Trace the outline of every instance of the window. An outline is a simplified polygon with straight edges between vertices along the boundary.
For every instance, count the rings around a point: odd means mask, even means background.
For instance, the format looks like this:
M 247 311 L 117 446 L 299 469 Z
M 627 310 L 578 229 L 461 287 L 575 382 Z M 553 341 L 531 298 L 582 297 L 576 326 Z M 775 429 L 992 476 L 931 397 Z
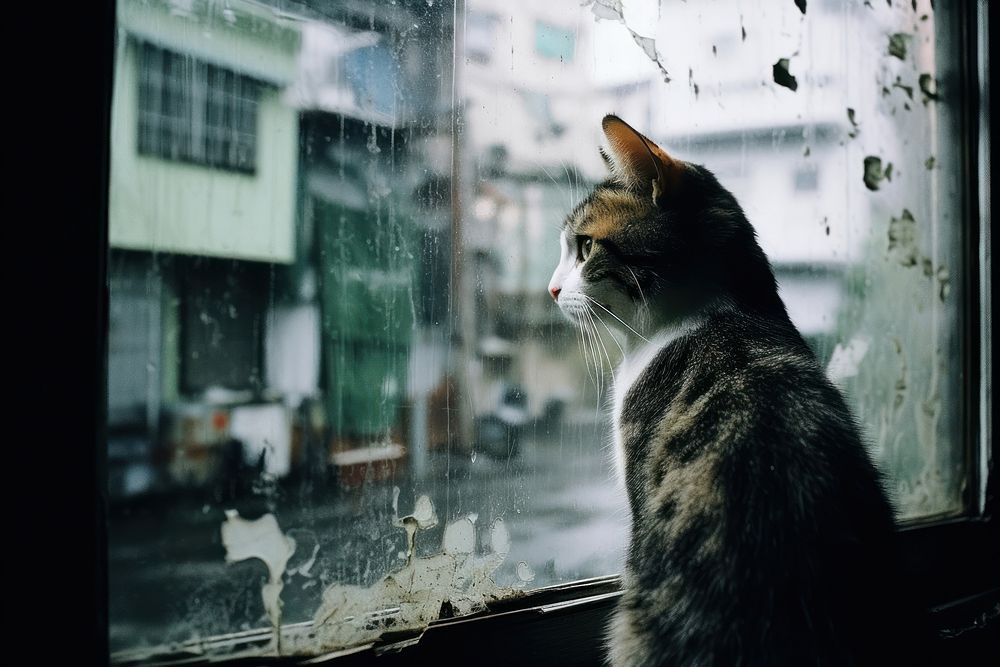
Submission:
M 204 258 L 178 258 L 176 271 L 178 304 L 176 312 L 180 361 L 180 388 L 187 393 L 198 393 L 213 388 L 235 391 L 258 389 L 264 374 L 261 365 L 264 335 L 265 296 L 267 289 L 267 273 L 264 267 L 245 262 L 233 262 Z M 220 302 L 228 305 L 223 311 L 216 307 Z
M 535 49 L 538 54 L 546 58 L 557 59 L 563 62 L 573 59 L 575 38 L 572 31 L 544 22 L 540 21 L 535 25 Z
M 794 189 L 798 191 L 814 191 L 818 189 L 819 185 L 819 171 L 817 165 L 806 165 L 796 169 L 794 173 Z
M 498 19 L 497 15 L 470 10 L 467 14 L 465 40 L 466 57 L 472 62 L 485 65 L 491 63 L 495 49 L 495 23 Z
M 980 517 L 986 500 L 989 432 L 979 430 L 989 390 L 976 383 L 990 341 L 972 336 L 984 321 L 974 197 L 970 122 L 969 17 L 948 3 L 807 3 L 778 3 L 750 10 L 733 2 L 630 5 L 624 16 L 608 3 L 467 0 L 461 4 L 250 1 L 203 3 L 120 0 L 117 6 L 109 202 L 107 384 L 109 634 L 113 661 L 124 663 L 179 657 L 325 653 L 381 641 L 411 640 L 432 621 L 541 604 L 556 618 L 583 592 L 611 605 L 627 539 L 627 505 L 608 459 L 608 399 L 617 346 L 583 346 L 544 290 L 558 255 L 559 221 L 607 171 L 599 155 L 601 117 L 612 109 L 682 159 L 705 164 L 735 193 L 757 230 L 793 319 L 854 409 L 909 527 Z
M 141 46 L 138 132 L 140 153 L 175 160 L 188 161 L 213 167 L 241 171 L 253 172 L 256 166 L 256 144 L 258 104 L 258 83 L 252 79 L 222 68 L 144 42 Z

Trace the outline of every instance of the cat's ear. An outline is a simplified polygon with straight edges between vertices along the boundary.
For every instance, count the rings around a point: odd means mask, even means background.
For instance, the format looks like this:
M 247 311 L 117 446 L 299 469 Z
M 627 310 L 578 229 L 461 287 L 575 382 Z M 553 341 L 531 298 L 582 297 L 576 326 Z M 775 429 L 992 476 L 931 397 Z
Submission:
M 598 151 L 602 159 L 609 171 L 614 171 L 614 164 L 612 158 L 605 149 L 599 146 Z
M 681 165 L 653 142 L 615 115 L 606 115 L 602 122 L 602 128 L 608 140 L 608 153 L 602 152 L 615 177 L 628 187 L 651 194 L 654 204 L 658 204 L 662 197 L 671 191 L 681 169 Z

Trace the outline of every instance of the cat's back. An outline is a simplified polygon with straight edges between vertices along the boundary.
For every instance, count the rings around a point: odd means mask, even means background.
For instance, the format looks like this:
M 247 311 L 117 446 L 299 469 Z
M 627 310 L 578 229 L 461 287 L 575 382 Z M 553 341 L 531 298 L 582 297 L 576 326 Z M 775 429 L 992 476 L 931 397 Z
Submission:
M 632 589 L 622 607 L 655 629 L 645 646 L 658 646 L 664 659 L 649 664 L 805 664 L 868 663 L 891 657 L 892 619 L 900 618 L 898 572 L 894 571 L 894 522 L 877 474 L 839 392 L 829 383 L 812 353 L 789 323 L 764 321 L 740 314 L 722 315 L 659 350 L 624 398 L 620 418 L 629 441 L 624 442 L 634 526 L 629 558 Z
M 830 384 L 814 356 L 790 323 L 773 322 L 736 312 L 714 315 L 675 339 L 643 349 L 623 363 L 628 384 L 617 399 L 616 421 L 629 427 L 630 442 L 623 443 L 638 464 L 641 456 L 668 457 L 662 464 L 683 463 L 702 454 L 735 456 L 770 452 L 797 458 L 833 448 L 847 450 L 867 462 L 856 427 L 839 392 Z M 750 441 L 757 445 L 747 452 L 740 451 Z

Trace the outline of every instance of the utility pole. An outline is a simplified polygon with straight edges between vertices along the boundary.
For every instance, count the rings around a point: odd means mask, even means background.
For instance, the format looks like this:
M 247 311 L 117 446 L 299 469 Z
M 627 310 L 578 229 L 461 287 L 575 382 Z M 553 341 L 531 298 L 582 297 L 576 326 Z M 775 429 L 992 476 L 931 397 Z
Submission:
M 465 0 L 455 0 L 453 10 L 453 42 L 451 92 L 451 210 L 452 214 L 451 235 L 451 299 L 452 343 L 455 347 L 452 367 L 458 395 L 449 397 L 449 414 L 458 417 L 453 422 L 449 416 L 449 423 L 457 425 L 458 433 L 452 435 L 452 440 L 457 439 L 466 447 L 472 446 L 473 416 L 471 412 L 472 401 L 468 393 L 471 389 L 468 379 L 468 370 L 474 358 L 475 330 L 473 296 L 470 283 L 465 279 L 464 264 L 464 243 L 462 197 L 462 105 L 459 95 L 460 65 L 464 47 L 464 35 L 460 27 L 464 22 Z

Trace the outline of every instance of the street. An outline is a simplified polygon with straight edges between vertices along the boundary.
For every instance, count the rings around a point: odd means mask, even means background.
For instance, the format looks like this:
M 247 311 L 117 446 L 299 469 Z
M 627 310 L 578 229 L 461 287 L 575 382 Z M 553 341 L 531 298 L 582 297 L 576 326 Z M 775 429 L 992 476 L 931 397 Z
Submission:
M 437 526 L 417 533 L 414 552 L 421 557 L 439 552 L 445 523 L 464 517 L 473 518 L 480 553 L 494 519 L 502 518 L 510 534 L 510 553 L 492 576 L 498 585 L 526 589 L 619 572 L 629 519 L 624 493 L 616 486 L 608 456 L 606 426 L 599 422 L 564 425 L 557 435 L 528 437 L 517 460 L 495 461 L 482 454 L 434 452 L 426 480 L 418 482 L 398 473 L 394 480 L 367 483 L 360 490 L 339 490 L 333 483 L 257 484 L 249 496 L 226 503 L 194 496 L 159 498 L 112 508 L 109 530 L 110 636 L 112 651 L 171 643 L 269 626 L 260 593 L 268 573 L 262 561 L 255 559 L 227 564 L 219 530 L 228 508 L 251 520 L 272 511 L 284 533 L 295 540 L 296 549 L 285 569 L 282 624 L 311 620 L 320 603 L 322 591 L 332 583 L 368 586 L 405 564 L 406 537 L 403 529 L 393 525 L 393 487 L 398 488 L 398 515 L 411 513 L 417 496 L 428 495 L 439 519 Z

